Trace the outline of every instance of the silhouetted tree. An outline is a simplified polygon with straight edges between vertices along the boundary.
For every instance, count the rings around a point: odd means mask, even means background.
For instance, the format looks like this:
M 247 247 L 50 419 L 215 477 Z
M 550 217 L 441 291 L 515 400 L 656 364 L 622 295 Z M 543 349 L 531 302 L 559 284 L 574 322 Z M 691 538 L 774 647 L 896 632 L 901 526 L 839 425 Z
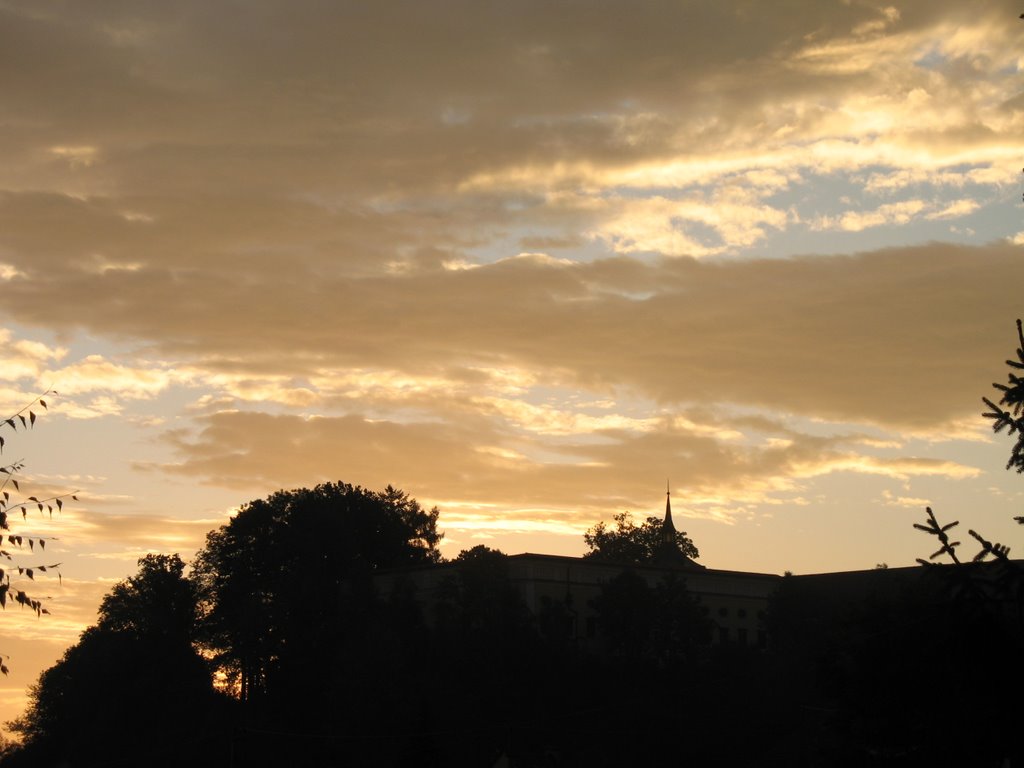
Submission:
M 1016 352 L 1017 360 L 1007 359 L 1006 364 L 1010 369 L 1007 384 L 993 383 L 993 387 L 1002 393 L 998 404 L 987 398 L 982 399 L 990 409 L 984 416 L 992 420 L 993 431 L 999 433 L 1006 429 L 1009 435 L 1017 434 L 1017 438 L 1007 464 L 1007 469 L 1015 468 L 1018 473 L 1024 472 L 1024 379 L 1013 371 L 1024 371 L 1024 328 L 1020 319 L 1016 321 L 1019 343 Z M 1018 516 L 1017 521 L 1024 523 L 1024 518 Z M 1000 406 L 1008 406 L 1005 410 Z
M 593 600 L 593 606 L 598 615 L 601 634 L 612 653 L 629 658 L 643 657 L 656 661 L 682 660 L 691 656 L 695 648 L 710 643 L 711 623 L 687 591 L 684 580 L 672 574 L 662 579 L 652 588 L 641 575 L 632 570 L 624 570 L 602 586 L 600 594 Z
M 1010 546 L 990 540 L 971 528 L 968 533 L 977 543 L 979 548 L 972 558 L 972 563 L 983 563 L 987 560 L 995 561 L 989 567 L 961 569 L 946 576 L 957 595 L 965 594 L 982 603 L 994 600 L 1001 603 L 1016 601 L 1018 613 L 1024 612 L 1024 574 L 1018 563 L 1009 559 Z M 1006 469 L 1016 468 L 1017 472 L 1024 472 L 1024 378 L 1013 372 L 1024 370 L 1024 326 L 1019 318 L 1016 322 L 1018 338 L 1017 361 L 1009 359 L 1005 362 L 1010 368 L 1008 383 L 991 385 L 1003 394 L 998 405 L 988 398 L 981 398 L 990 409 L 982 415 L 992 421 L 993 432 L 999 433 L 1004 430 L 1017 435 Z M 914 527 L 936 538 L 940 547 L 927 559 L 917 558 L 922 565 L 933 565 L 933 561 L 941 557 L 948 557 L 954 565 L 962 564 L 957 552 L 961 542 L 952 539 L 950 532 L 959 525 L 959 520 L 941 525 L 930 507 L 926 507 L 926 519 L 924 523 L 915 523 Z M 1014 520 L 1024 525 L 1024 516 L 1016 516 Z
M 114 586 L 102 600 L 99 609 L 98 629 L 128 633 L 137 637 L 159 640 L 179 646 L 186 646 L 192 643 L 196 620 L 197 600 L 195 583 L 184 577 L 185 564 L 178 555 L 151 554 L 139 559 L 139 572 Z
M 583 557 L 617 563 L 638 565 L 653 562 L 663 547 L 663 522 L 656 517 L 650 516 L 639 526 L 634 523 L 629 512 L 623 512 L 614 516 L 615 528 L 611 529 L 602 521 L 584 533 L 584 539 L 589 550 Z M 699 558 L 698 549 L 684 531 L 675 531 L 675 543 L 682 554 L 692 559 Z
M 24 738 L 24 748 L 4 760 L 4 765 L 54 764 L 73 760 L 74 765 L 180 764 L 184 761 L 201 764 L 223 760 L 227 752 L 227 742 L 212 717 L 217 707 L 208 667 L 189 641 L 195 613 L 194 588 L 182 575 L 184 565 L 178 556 L 150 555 L 139 560 L 139 573 L 115 586 L 101 604 L 97 624 L 87 629 L 57 664 L 43 672 L 30 690 L 30 703 L 24 715 L 9 725 Z
M 601 633 L 612 653 L 628 657 L 640 657 L 647 654 L 655 617 L 655 602 L 653 593 L 645 580 L 633 570 L 624 570 L 602 586 L 601 592 L 593 601 L 593 606 L 598 616 Z
M 1000 765 L 1003 758 L 1019 754 L 1017 731 L 1021 708 L 1015 697 L 994 696 L 992 689 L 1014 690 L 1022 683 L 1018 636 L 975 600 L 955 598 L 945 577 L 973 566 L 878 569 L 857 574 L 827 574 L 783 579 L 768 616 L 773 639 L 772 666 L 792 737 L 788 764 L 909 766 L 928 765 Z
M 510 578 L 507 555 L 498 550 L 479 545 L 471 549 L 461 551 L 453 562 L 455 566 L 440 587 L 438 614 L 439 631 L 449 634 L 453 643 L 472 646 L 474 655 L 496 653 L 532 633 L 532 618 Z
M 265 717 L 285 717 L 291 722 L 330 722 L 338 706 L 351 715 L 352 708 L 346 694 L 371 672 L 357 656 L 363 651 L 375 610 L 371 577 L 377 569 L 438 562 L 440 534 L 436 528 L 438 509 L 425 510 L 407 494 L 390 487 L 379 493 L 340 482 L 275 494 L 246 504 L 228 524 L 210 533 L 192 569 L 200 597 L 201 615 L 198 638 L 212 655 L 216 666 L 234 685 L 235 693 Z

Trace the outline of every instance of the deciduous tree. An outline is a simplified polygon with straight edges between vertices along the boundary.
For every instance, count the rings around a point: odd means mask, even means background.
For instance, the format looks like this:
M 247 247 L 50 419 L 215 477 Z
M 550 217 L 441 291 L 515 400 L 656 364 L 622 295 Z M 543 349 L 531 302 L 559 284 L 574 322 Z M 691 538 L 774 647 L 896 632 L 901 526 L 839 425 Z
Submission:
M 149 555 L 139 560 L 139 573 L 116 585 L 101 603 L 97 624 L 87 629 L 56 664 L 42 673 L 30 690 L 30 703 L 24 715 L 9 725 L 25 739 L 24 750 L 10 758 L 10 765 L 61 764 L 72 759 L 76 765 L 150 764 L 157 765 L 180 764 L 188 754 L 204 765 L 212 743 L 227 745 L 218 728 L 210 728 L 208 716 L 216 706 L 209 668 L 193 647 L 190 638 L 195 612 L 194 586 L 183 576 L 184 564 L 178 556 Z
M 602 520 L 584 534 L 584 540 L 590 550 L 583 557 L 625 564 L 643 564 L 653 562 L 664 545 L 663 538 L 663 522 L 656 517 L 650 516 L 638 526 L 634 523 L 630 512 L 623 512 L 614 516 L 615 529 L 611 529 Z M 679 551 L 688 558 L 695 559 L 699 556 L 698 549 L 685 532 L 673 531 L 674 541 Z
M 246 504 L 228 524 L 210 533 L 194 564 L 193 575 L 200 597 L 200 641 L 212 652 L 220 671 L 233 681 L 237 695 L 248 702 L 270 697 L 297 707 L 314 705 L 338 690 L 342 649 L 351 628 L 359 623 L 372 592 L 371 573 L 382 568 L 439 562 L 441 533 L 437 531 L 438 509 L 426 510 L 405 493 L 389 486 L 379 493 L 340 482 L 278 493 Z

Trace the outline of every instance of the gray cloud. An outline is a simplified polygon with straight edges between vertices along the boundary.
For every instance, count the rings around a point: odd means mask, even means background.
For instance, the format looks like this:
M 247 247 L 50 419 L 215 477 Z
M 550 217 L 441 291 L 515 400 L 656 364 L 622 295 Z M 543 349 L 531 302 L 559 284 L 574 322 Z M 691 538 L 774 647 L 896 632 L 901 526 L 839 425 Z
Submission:
M 684 260 L 650 263 L 620 258 L 581 264 L 557 264 L 526 257 L 463 271 L 432 270 L 349 278 L 318 276 L 296 265 L 283 274 L 268 269 L 234 275 L 222 265 L 201 272 L 152 268 L 100 272 L 71 268 L 5 284 L 5 307 L 17 320 L 136 339 L 167 354 L 225 370 L 253 370 L 301 377 L 332 368 L 387 368 L 423 375 L 471 364 L 543 371 L 548 379 L 567 386 L 604 392 L 621 385 L 666 404 L 729 402 L 848 421 L 930 429 L 974 412 L 1007 349 L 1019 303 L 1014 288 L 1024 276 L 1018 246 L 998 245 L 976 248 L 937 244 L 843 257 L 709 263 Z

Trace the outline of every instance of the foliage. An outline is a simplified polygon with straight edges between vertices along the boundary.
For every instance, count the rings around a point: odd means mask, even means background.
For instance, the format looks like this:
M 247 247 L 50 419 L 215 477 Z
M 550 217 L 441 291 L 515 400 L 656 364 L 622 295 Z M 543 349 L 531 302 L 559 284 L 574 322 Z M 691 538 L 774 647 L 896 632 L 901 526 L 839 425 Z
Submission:
M 968 565 L 956 567 L 874 569 L 857 574 L 827 574 L 784 578 L 769 611 L 773 661 L 790 715 L 786 726 L 793 728 L 794 748 L 807 752 L 801 761 L 795 751 L 784 764 L 849 765 L 999 765 L 1020 751 L 1017 734 L 1021 708 L 1014 698 L 993 695 L 993 689 L 1015 690 L 1021 683 L 1019 629 L 973 599 L 951 599 L 949 579 L 979 567 Z
M 662 534 L 662 521 L 650 515 L 639 527 L 634 523 L 629 512 L 623 512 L 614 516 L 615 528 L 611 529 L 602 521 L 584 533 L 584 539 L 589 550 L 583 557 L 617 563 L 638 565 L 652 562 L 663 545 Z M 699 557 L 698 549 L 685 532 L 675 531 L 675 541 L 680 553 L 694 560 Z
M 276 493 L 244 505 L 230 523 L 210 533 L 193 566 L 193 578 L 199 593 L 201 611 L 198 640 L 211 652 L 219 672 L 225 675 L 241 700 L 316 700 L 336 683 L 343 664 L 340 651 L 368 609 L 372 595 L 371 574 L 377 569 L 439 562 L 438 509 L 426 510 L 406 494 L 390 486 L 378 493 L 340 482 Z
M 126 759 L 145 764 L 177 764 L 211 735 L 203 731 L 214 697 L 209 671 L 189 640 L 195 612 L 194 587 L 183 575 L 184 564 L 178 556 L 150 555 L 139 560 L 139 573 L 116 585 L 101 603 L 97 624 L 84 631 L 75 645 L 30 688 L 30 704 L 24 716 L 8 725 L 25 739 L 25 747 L 10 760 L 10 764 L 57 764 L 72 759 L 79 765 L 113 764 Z
M 10 513 L 20 511 L 22 523 L 27 521 L 29 510 L 33 508 L 41 515 L 45 512 L 52 518 L 55 507 L 60 513 L 67 499 L 77 500 L 76 491 L 52 496 L 26 495 L 22 490 L 24 460 L 18 460 L 0 465 L 0 557 L 12 564 L 5 568 L 0 566 L 0 608 L 5 609 L 9 598 L 23 607 L 34 611 L 37 615 L 48 614 L 49 610 L 42 605 L 45 598 L 33 597 L 26 592 L 27 585 L 22 577 L 34 582 L 37 574 L 56 573 L 60 582 L 62 578 L 59 570 L 61 563 L 36 562 L 30 565 L 13 564 L 14 557 L 4 545 L 23 549 L 26 543 L 31 555 L 41 558 L 49 538 L 19 534 L 11 530 Z M 0 455 L 2 455 L 9 439 L 4 436 L 4 431 L 15 432 L 33 429 L 39 416 L 37 410 L 46 411 L 48 406 L 45 398 L 58 393 L 48 390 L 11 416 L 0 421 Z M 8 667 L 0 661 L 0 673 L 8 674 Z M 11 581 L 15 571 L 20 581 Z M 37 545 L 40 551 L 36 556 Z
M 993 387 L 1003 393 L 998 405 L 985 396 L 981 399 L 991 409 L 982 415 L 992 421 L 993 431 L 997 434 L 1005 430 L 1012 435 L 1017 433 L 1017 439 L 1005 468 L 1016 468 L 1018 473 L 1024 472 L 1024 378 L 1015 374 L 1014 370 L 1024 370 L 1024 326 L 1019 318 L 1016 322 L 1018 336 L 1017 361 L 1007 359 L 1005 364 L 1011 368 L 1007 385 L 993 383 Z M 926 507 L 927 518 L 924 524 L 914 523 L 915 528 L 936 537 L 941 547 L 930 556 L 929 560 L 918 558 L 917 562 L 927 565 L 942 555 L 948 556 L 954 564 L 961 564 L 956 549 L 962 542 L 951 541 L 948 532 L 959 524 L 958 520 L 941 526 L 930 507 Z M 973 558 L 973 562 L 980 562 L 990 557 L 1009 567 L 1009 546 L 996 542 L 991 542 L 972 529 L 967 532 L 978 544 L 980 548 Z M 1024 516 L 1017 516 L 1014 520 L 1024 525 Z M 1006 411 L 1000 406 L 1009 406 Z
M 684 659 L 692 655 L 696 648 L 707 645 L 710 641 L 711 624 L 694 599 L 687 591 L 685 581 L 672 575 L 663 578 L 652 588 L 642 576 L 631 570 L 624 570 L 602 586 L 601 592 L 593 601 L 593 606 L 598 615 L 601 632 L 613 654 L 633 659 L 644 657 L 661 662 Z
M 993 383 L 993 387 L 1002 393 L 998 405 L 988 398 L 982 398 L 990 410 L 982 415 L 992 420 L 993 431 L 999 433 L 1005 430 L 1011 435 L 1016 434 L 1018 438 L 1012 449 L 1006 468 L 1015 468 L 1018 473 L 1024 472 L 1024 377 L 1018 375 L 1013 372 L 1024 370 L 1024 328 L 1020 319 L 1016 320 L 1019 344 L 1016 352 L 1017 360 L 1006 359 L 1006 365 L 1011 369 L 1008 375 L 1008 384 Z M 1018 522 L 1024 523 L 1024 518 L 1018 517 Z
M 197 598 L 195 584 L 183 576 L 185 565 L 178 555 L 162 555 L 150 554 L 138 560 L 139 570 L 137 574 L 115 585 L 100 603 L 98 627 L 103 630 L 127 633 L 135 637 L 159 639 L 184 645 L 191 643 L 195 627 Z
M 461 551 L 454 560 L 452 574 L 443 581 L 439 589 L 440 604 L 438 608 L 440 631 L 446 635 L 445 642 L 459 646 L 476 655 L 493 651 L 495 647 L 529 641 L 533 634 L 532 618 L 510 577 L 507 555 L 498 550 L 478 545 L 471 549 Z
M 1024 370 L 1024 326 L 1019 318 L 1016 322 L 1019 344 L 1016 352 L 1018 360 L 1007 360 L 1006 364 L 1011 368 L 1008 385 L 995 383 L 991 385 L 1002 393 L 999 406 L 988 398 L 982 398 L 984 403 L 991 409 L 982 415 L 992 420 L 993 432 L 999 433 L 1005 430 L 1018 436 L 1006 468 L 1016 467 L 1017 472 L 1024 472 L 1024 378 L 1014 374 L 1013 370 Z M 955 549 L 961 545 L 961 541 L 952 541 L 948 532 L 959 525 L 959 520 L 941 525 L 930 507 L 926 507 L 927 518 L 924 524 L 914 523 L 915 528 L 935 537 L 941 546 L 926 560 L 918 558 L 917 562 L 923 565 L 931 565 L 936 558 L 946 554 L 955 565 L 961 563 Z M 977 563 L 990 558 L 1001 563 L 1005 572 L 1020 571 L 1009 559 L 1010 546 L 997 542 L 991 542 L 971 528 L 968 533 L 978 543 L 979 549 L 971 561 Z M 1024 516 L 1017 516 L 1014 520 L 1024 525 Z M 1005 411 L 1000 405 L 1009 406 Z

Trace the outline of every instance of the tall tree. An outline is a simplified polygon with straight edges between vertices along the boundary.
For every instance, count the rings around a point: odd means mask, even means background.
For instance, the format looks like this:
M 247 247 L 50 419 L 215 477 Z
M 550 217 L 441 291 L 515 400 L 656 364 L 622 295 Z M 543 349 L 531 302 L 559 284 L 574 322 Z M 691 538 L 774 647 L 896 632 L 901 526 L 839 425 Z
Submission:
M 221 745 L 226 754 L 226 741 L 208 721 L 216 700 L 207 666 L 189 640 L 195 612 L 194 588 L 183 576 L 184 565 L 178 556 L 150 555 L 140 559 L 138 574 L 116 585 L 101 603 L 97 624 L 87 629 L 54 666 L 44 671 L 30 691 L 30 703 L 24 715 L 10 725 L 25 741 L 24 749 L 10 759 L 10 765 L 60 764 L 72 759 L 76 765 L 105 765 L 135 763 L 162 765 L 180 764 L 190 754 L 190 762 L 204 763 L 212 745 Z
M 233 681 L 237 696 L 256 705 L 281 707 L 287 698 L 290 712 L 296 716 L 302 708 L 315 709 L 335 693 L 348 661 L 342 651 L 372 594 L 371 574 L 379 568 L 440 562 L 437 509 L 426 510 L 405 493 L 390 486 L 378 493 L 341 482 L 277 493 L 244 505 L 230 523 L 210 533 L 192 568 L 201 603 L 200 641 L 213 654 L 220 671 Z

